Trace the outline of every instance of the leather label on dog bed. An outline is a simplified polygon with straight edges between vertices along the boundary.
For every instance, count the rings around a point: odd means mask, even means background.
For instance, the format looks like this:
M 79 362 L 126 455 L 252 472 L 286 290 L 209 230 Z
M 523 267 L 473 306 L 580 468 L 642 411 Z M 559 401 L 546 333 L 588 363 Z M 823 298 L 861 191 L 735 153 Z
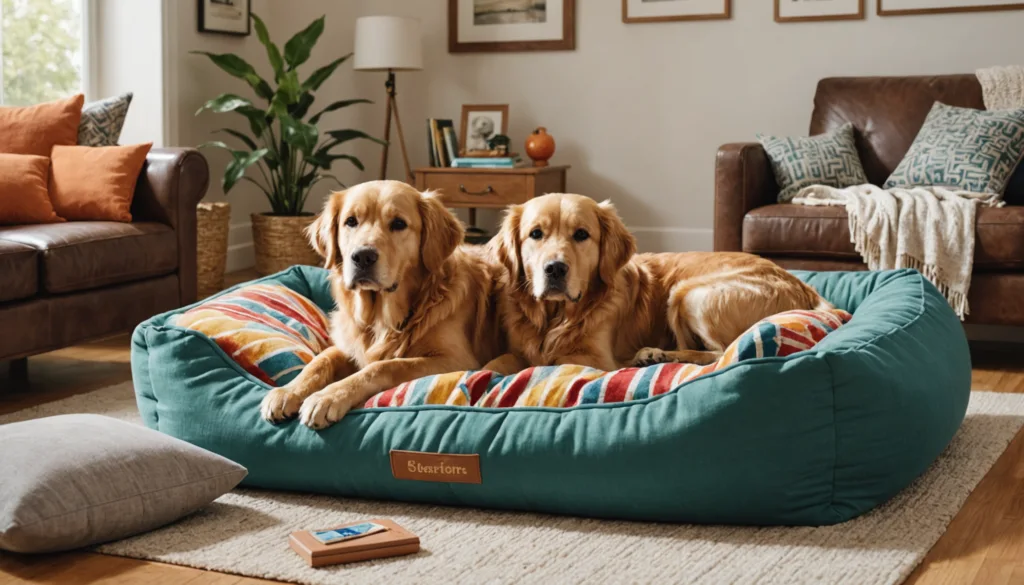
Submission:
M 482 480 L 478 454 L 455 454 L 435 453 L 395 450 L 390 450 L 390 456 L 392 473 L 395 479 L 437 482 L 481 484 Z

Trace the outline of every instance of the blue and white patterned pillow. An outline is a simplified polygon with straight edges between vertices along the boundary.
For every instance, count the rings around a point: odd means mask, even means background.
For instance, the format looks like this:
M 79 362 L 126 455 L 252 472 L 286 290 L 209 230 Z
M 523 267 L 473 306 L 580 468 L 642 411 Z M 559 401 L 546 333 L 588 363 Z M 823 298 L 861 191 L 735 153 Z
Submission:
M 116 146 L 126 118 L 129 106 L 133 97 L 133 93 L 126 93 L 122 95 L 84 104 L 80 121 L 77 144 L 83 146 Z
M 940 186 L 977 193 L 1003 194 L 1011 176 L 1024 154 L 1024 110 L 987 111 L 956 107 L 936 102 L 906 155 L 885 183 L 884 188 L 923 186 Z
M 853 124 L 848 123 L 831 132 L 811 137 L 785 138 L 758 134 L 757 138 L 763 145 L 769 158 L 780 191 L 778 201 L 787 203 L 803 188 L 813 185 L 823 185 L 838 188 L 844 188 L 868 183 L 855 143 Z

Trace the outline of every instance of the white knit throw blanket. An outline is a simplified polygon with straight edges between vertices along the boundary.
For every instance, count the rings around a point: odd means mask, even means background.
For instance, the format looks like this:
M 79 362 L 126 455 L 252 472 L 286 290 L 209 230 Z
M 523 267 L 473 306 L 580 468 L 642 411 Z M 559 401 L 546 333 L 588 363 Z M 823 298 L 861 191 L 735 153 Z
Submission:
M 909 189 L 882 189 L 870 183 L 844 189 L 816 185 L 802 189 L 793 200 L 793 204 L 845 206 L 847 212 L 852 242 L 871 270 L 910 268 L 918 270 L 939 289 L 962 320 L 969 312 L 967 297 L 970 286 L 975 243 L 975 218 L 978 204 L 999 205 L 996 195 L 953 191 L 940 187 L 921 187 Z
M 1015 65 L 985 68 L 977 70 L 976 74 L 982 87 L 984 104 L 987 110 L 1008 110 L 1024 108 L 1024 66 Z

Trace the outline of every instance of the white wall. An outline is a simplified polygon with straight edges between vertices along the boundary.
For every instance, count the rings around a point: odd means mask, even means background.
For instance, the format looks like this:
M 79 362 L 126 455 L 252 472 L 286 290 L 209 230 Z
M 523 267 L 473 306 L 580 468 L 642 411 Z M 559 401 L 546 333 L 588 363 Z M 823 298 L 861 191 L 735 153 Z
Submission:
M 99 42 L 95 43 L 96 54 L 92 56 L 92 66 L 96 68 L 95 82 L 87 99 L 94 100 L 130 92 L 134 94 L 119 142 L 125 144 L 152 142 L 158 147 L 167 144 L 164 121 L 165 102 L 164 97 L 164 72 L 162 60 L 163 32 L 162 0 L 95 0 L 92 16 L 96 19 L 92 30 Z
M 756 132 L 806 135 L 815 84 L 821 77 L 844 75 L 895 75 L 969 72 L 979 67 L 1024 61 L 1024 11 L 878 18 L 871 0 L 866 21 L 776 24 L 770 0 L 734 0 L 732 20 L 627 25 L 621 22 L 621 3 L 610 0 L 577 0 L 577 47 L 576 51 L 453 55 L 447 52 L 447 0 L 296 0 L 288 1 L 254 0 L 254 9 L 267 19 L 272 35 L 280 44 L 319 15 L 327 14 L 327 29 L 305 72 L 351 50 L 353 19 L 366 14 L 395 14 L 420 18 L 424 29 L 424 71 L 398 74 L 398 96 L 413 166 L 427 162 L 424 127 L 426 117 L 458 118 L 463 103 L 510 103 L 510 134 L 517 152 L 531 129 L 544 124 L 558 141 L 554 162 L 571 164 L 568 189 L 601 199 L 612 198 L 646 251 L 711 248 L 714 155 L 720 143 L 752 140 Z M 186 49 L 240 52 L 265 72 L 265 56 L 254 35 L 243 39 L 195 33 L 195 2 L 175 2 L 178 34 L 177 87 L 178 144 L 193 145 L 209 139 L 208 131 L 221 126 L 225 116 L 191 117 L 204 100 L 225 90 L 250 95 L 247 89 Z M 379 135 L 382 131 L 384 73 L 353 72 L 347 63 L 318 93 L 319 106 L 341 98 L 369 97 L 378 103 L 346 109 L 326 117 L 322 129 L 354 127 Z M 267 207 L 245 184 L 229 197 L 235 209 L 232 266 L 247 261 L 248 213 Z M 352 149 L 368 166 L 365 173 L 340 165 L 335 172 L 349 183 L 376 177 L 380 147 L 362 142 Z M 399 149 L 392 147 L 389 176 L 402 178 Z M 219 176 L 225 158 L 210 154 L 214 174 Z M 485 212 L 483 222 L 493 223 L 496 215 Z M 310 208 L 319 206 L 319 197 L 311 197 Z M 209 198 L 221 197 L 215 185 Z
M 427 161 L 423 123 L 428 116 L 459 119 L 461 103 L 509 103 L 510 133 L 517 151 L 531 129 L 544 124 L 558 142 L 554 162 L 571 164 L 568 189 L 601 199 L 612 198 L 646 250 L 710 249 L 713 206 L 713 167 L 716 148 L 724 142 L 752 140 L 756 132 L 806 135 L 816 81 L 823 77 L 845 75 L 896 75 L 970 72 L 979 67 L 1024 61 L 1024 11 L 892 17 L 877 17 L 874 0 L 868 0 L 868 18 L 861 21 L 775 24 L 771 0 L 734 0 L 732 20 L 627 25 L 621 22 L 621 2 L 609 0 L 577 0 L 577 50 L 536 53 L 454 54 L 447 53 L 446 0 L 358 0 L 335 2 L 305 0 L 293 3 L 277 17 L 282 28 L 295 28 L 316 14 L 327 12 L 329 26 L 366 14 L 392 14 L 418 17 L 424 25 L 425 70 L 399 74 L 399 100 L 414 165 Z M 352 73 L 352 85 L 335 83 L 337 92 L 379 96 L 384 74 Z M 378 129 L 383 112 L 379 104 L 368 111 L 362 128 Z M 400 178 L 401 159 L 395 151 L 390 158 L 391 176 Z M 351 46 L 347 27 L 335 43 L 343 50 Z M 374 147 L 363 144 L 359 153 L 375 152 Z
M 169 36 L 165 48 L 165 61 L 167 72 L 167 113 L 169 142 L 182 146 L 197 146 L 210 140 L 220 140 L 230 144 L 237 144 L 237 140 L 223 133 L 213 134 L 216 129 L 228 127 L 248 133 L 248 125 L 242 116 L 233 113 L 217 114 L 206 112 L 197 117 L 194 113 L 209 99 L 228 92 L 256 100 L 247 84 L 224 73 L 206 57 L 188 53 L 197 50 L 219 53 L 236 53 L 254 65 L 264 78 L 270 78 L 265 53 L 254 32 L 247 37 L 197 32 L 197 2 L 190 0 L 165 0 L 165 27 Z M 211 182 L 206 201 L 229 201 L 232 206 L 228 267 L 229 272 L 254 265 L 250 219 L 250 213 L 270 210 L 265 195 L 254 186 L 245 182 L 236 185 L 226 199 L 220 186 L 223 170 L 230 157 L 225 151 L 205 148 L 203 152 L 210 164 Z M 284 6 L 284 2 L 269 0 L 252 0 L 253 10 L 269 22 L 268 26 L 273 27 L 276 16 L 271 7 Z

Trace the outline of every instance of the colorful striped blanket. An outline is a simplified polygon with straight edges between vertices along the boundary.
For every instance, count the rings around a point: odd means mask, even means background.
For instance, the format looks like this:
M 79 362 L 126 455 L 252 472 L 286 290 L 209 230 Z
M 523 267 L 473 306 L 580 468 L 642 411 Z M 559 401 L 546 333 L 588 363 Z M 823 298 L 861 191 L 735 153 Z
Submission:
M 430 404 L 498 408 L 535 406 L 564 407 L 638 400 L 670 392 L 683 383 L 745 360 L 768 357 L 783 357 L 811 349 L 827 335 L 851 319 L 850 313 L 837 309 L 826 311 L 791 311 L 769 317 L 755 324 L 729 346 L 717 362 L 704 366 L 689 364 L 663 364 L 642 368 L 627 368 L 611 372 L 575 365 L 534 367 L 508 377 L 487 371 L 455 372 L 421 378 L 378 394 L 367 401 L 364 407 L 398 407 Z M 278 285 L 257 284 L 244 287 L 201 304 L 178 316 L 174 324 L 206 334 L 246 371 L 271 386 L 281 386 L 292 380 L 311 359 L 329 345 L 329 319 L 314 303 L 289 289 Z

